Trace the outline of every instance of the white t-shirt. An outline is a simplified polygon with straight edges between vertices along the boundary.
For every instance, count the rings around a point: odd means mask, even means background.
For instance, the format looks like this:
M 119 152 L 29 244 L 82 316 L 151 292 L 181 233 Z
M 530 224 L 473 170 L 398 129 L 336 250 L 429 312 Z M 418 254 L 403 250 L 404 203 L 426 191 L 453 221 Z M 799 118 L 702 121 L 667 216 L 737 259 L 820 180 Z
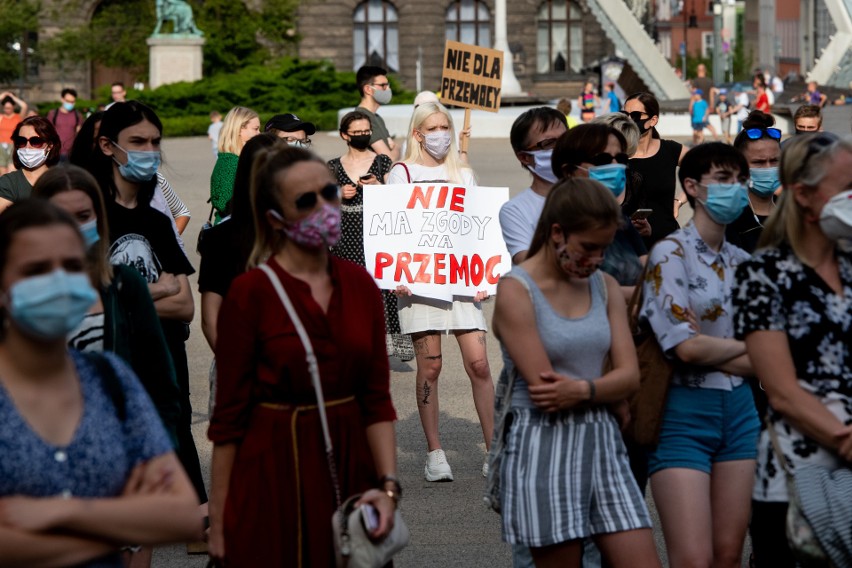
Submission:
M 443 165 L 431 167 L 418 164 L 406 164 L 410 177 L 410 181 L 402 163 L 398 163 L 393 166 L 388 175 L 386 184 L 404 184 L 418 182 L 444 182 L 449 181 L 446 169 Z M 468 186 L 475 186 L 477 184 L 473 171 L 469 168 L 462 168 L 460 173 L 462 177 L 461 184 Z
M 749 108 L 750 101 L 747 93 L 739 93 L 736 98 L 736 105 L 741 105 L 741 108 L 737 112 L 736 116 L 738 121 L 742 122 L 745 121 L 748 116 L 749 112 Z
M 499 216 L 503 238 L 509 252 L 512 257 L 521 252 L 528 250 L 545 203 L 546 198 L 534 192 L 530 187 L 505 203 L 501 208 Z

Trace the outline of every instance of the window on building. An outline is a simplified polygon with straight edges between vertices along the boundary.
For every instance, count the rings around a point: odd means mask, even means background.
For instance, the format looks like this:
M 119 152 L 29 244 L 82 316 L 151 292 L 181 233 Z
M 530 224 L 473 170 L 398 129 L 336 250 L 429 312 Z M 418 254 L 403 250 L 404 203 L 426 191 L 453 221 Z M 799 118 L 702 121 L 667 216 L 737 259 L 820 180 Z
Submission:
M 702 38 L 702 57 L 707 58 L 712 56 L 714 45 L 714 36 L 713 32 L 702 32 L 701 36 Z
M 364 65 L 373 65 L 383 67 L 392 72 L 399 71 L 399 52 L 398 19 L 397 11 L 393 4 L 385 0 L 366 0 L 357 6 L 353 15 L 354 60 L 353 69 L 357 69 Z
M 485 47 L 492 47 L 491 32 L 491 21 L 490 12 L 485 2 L 478 0 L 457 0 L 449 4 L 446 15 L 446 39 Z
M 583 66 L 583 43 L 582 14 L 578 4 L 570 0 L 544 0 L 539 9 L 537 23 L 537 70 L 538 74 L 561 73 L 579 73 Z

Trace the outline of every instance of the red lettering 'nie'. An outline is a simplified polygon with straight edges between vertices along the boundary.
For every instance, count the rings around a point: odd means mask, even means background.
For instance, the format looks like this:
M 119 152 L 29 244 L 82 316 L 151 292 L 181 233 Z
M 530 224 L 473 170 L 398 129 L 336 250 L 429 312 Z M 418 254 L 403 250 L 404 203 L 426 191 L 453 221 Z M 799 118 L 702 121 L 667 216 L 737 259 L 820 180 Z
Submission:
M 464 187 L 459 187 L 441 186 L 438 190 L 436 203 L 433 207 L 439 209 L 446 208 L 449 196 L 449 209 L 458 212 L 464 212 L 464 201 L 466 190 Z M 419 201 L 420 206 L 426 209 L 433 208 L 432 201 L 435 192 L 436 186 L 428 186 L 424 194 L 423 186 L 415 186 L 412 192 L 408 203 L 406 209 L 414 209 Z

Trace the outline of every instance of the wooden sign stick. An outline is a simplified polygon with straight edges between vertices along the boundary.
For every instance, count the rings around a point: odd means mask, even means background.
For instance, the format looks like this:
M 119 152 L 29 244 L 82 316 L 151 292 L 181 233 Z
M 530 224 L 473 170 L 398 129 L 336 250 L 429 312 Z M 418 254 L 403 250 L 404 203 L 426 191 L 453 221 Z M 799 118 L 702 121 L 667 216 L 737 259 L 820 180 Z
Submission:
M 470 126 L 471 120 L 471 108 L 465 108 L 464 113 L 464 119 L 463 130 L 467 130 Z M 462 137 L 461 143 L 460 152 L 468 152 L 468 146 L 470 135 Z

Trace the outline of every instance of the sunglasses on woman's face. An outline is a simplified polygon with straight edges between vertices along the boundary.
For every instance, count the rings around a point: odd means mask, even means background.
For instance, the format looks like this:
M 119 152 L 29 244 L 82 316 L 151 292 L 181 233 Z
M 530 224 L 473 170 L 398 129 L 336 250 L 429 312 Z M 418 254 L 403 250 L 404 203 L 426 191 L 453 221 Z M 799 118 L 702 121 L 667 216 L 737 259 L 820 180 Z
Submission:
M 782 136 L 782 132 L 776 128 L 750 128 L 745 131 L 747 137 L 751 140 L 758 140 L 766 136 L 775 140 L 780 140 Z
M 47 140 L 38 136 L 35 136 L 28 138 L 21 136 L 15 136 L 14 139 L 14 143 L 16 148 L 22 148 L 26 147 L 28 142 L 32 148 L 39 149 L 43 148 L 47 144 Z
M 338 186 L 330 183 L 325 186 L 318 191 L 307 192 L 300 195 L 295 201 L 296 210 L 303 211 L 314 209 L 318 201 L 318 195 L 321 195 L 324 200 L 328 202 L 336 202 L 340 196 L 340 191 Z
M 587 161 L 595 166 L 600 166 L 612 164 L 613 162 L 624 165 L 628 165 L 629 158 L 626 153 L 619 153 L 613 156 L 612 154 L 606 153 L 599 153 Z

